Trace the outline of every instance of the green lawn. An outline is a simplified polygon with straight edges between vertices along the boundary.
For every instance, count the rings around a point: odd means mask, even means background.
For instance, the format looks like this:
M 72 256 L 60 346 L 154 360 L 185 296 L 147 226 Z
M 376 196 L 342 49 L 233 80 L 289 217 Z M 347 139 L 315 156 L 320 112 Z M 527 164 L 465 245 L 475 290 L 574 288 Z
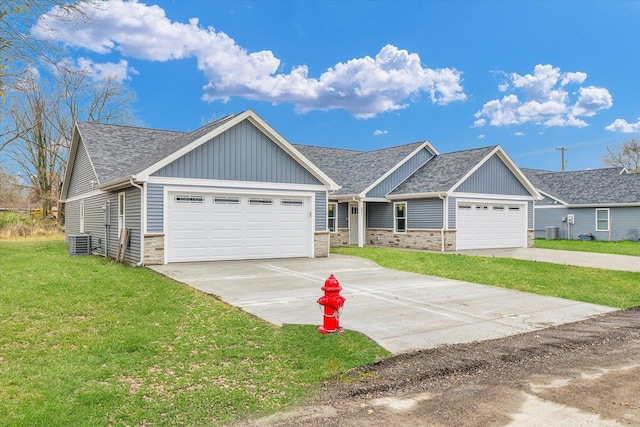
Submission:
M 315 326 L 291 326 L 277 328 L 208 296 L 165 278 L 149 270 L 125 266 L 96 257 L 70 257 L 60 237 L 0 241 L 0 424 L 15 426 L 176 425 L 219 425 L 243 418 L 276 412 L 309 395 L 322 379 L 342 371 L 389 357 L 388 353 L 360 334 L 348 331 L 337 335 L 320 335 Z
M 362 248 L 344 247 L 331 249 L 333 253 L 357 256 L 370 259 L 384 267 L 430 275 L 496 286 L 523 291 L 620 308 L 627 308 L 640 305 L 640 273 L 595 269 L 503 258 L 494 258 L 447 254 L 442 254 L 369 247 Z
M 614 242 L 601 241 L 561 240 L 553 240 L 535 239 L 535 248 L 567 250 L 572 251 L 592 252 L 636 256 L 640 257 L 640 243 L 628 241 Z

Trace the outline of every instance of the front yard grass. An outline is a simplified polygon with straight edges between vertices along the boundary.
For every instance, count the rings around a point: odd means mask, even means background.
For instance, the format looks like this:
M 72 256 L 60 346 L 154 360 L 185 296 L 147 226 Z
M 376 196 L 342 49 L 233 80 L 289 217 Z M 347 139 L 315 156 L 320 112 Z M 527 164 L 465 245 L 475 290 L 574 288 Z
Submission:
M 126 266 L 97 257 L 69 257 L 61 237 L 0 241 L 0 424 L 15 426 L 178 425 L 219 425 L 243 418 L 276 412 L 306 397 L 325 377 L 386 358 L 391 355 L 362 335 L 350 331 L 337 335 L 320 335 L 316 326 L 293 325 L 277 328 L 213 298 L 145 269 Z
M 627 308 L 640 305 L 640 273 L 586 268 L 504 258 L 495 258 L 448 254 L 442 254 L 369 247 L 361 248 L 344 247 L 332 249 L 332 253 L 357 256 L 370 259 L 383 267 L 495 286 L 522 291 L 619 308 Z
M 624 241 L 617 242 L 599 241 L 595 240 L 591 241 L 571 240 L 555 240 L 535 239 L 535 246 L 537 248 L 589 252 L 635 256 L 640 257 L 640 242 Z

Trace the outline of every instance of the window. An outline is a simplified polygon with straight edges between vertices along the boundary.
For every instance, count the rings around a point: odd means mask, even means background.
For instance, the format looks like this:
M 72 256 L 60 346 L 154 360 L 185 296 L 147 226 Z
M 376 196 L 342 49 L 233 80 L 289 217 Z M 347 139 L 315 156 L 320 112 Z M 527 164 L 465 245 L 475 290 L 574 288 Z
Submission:
M 250 198 L 249 200 L 249 204 L 252 205 L 260 205 L 264 206 L 271 205 L 273 204 L 273 200 L 268 198 Z
M 304 206 L 304 200 L 300 199 L 282 199 L 281 201 L 281 205 L 284 206 Z
M 328 220 L 328 228 L 330 232 L 336 232 L 336 220 L 338 207 L 337 203 L 328 203 L 328 212 L 327 216 Z
M 213 200 L 215 205 L 216 204 L 240 204 L 240 199 L 237 197 L 217 196 L 215 196 Z
M 596 209 L 596 231 L 609 231 L 609 220 L 610 212 L 608 208 L 604 209 Z
M 84 201 L 80 201 L 79 210 L 79 219 L 80 217 L 79 231 L 80 233 L 84 233 L 85 218 L 85 203 Z
M 204 200 L 203 196 L 187 195 L 176 195 L 174 199 L 176 203 L 202 203 L 205 201 Z
M 407 202 L 395 202 L 394 205 L 394 233 L 406 233 L 406 224 L 407 216 L 406 218 Z
M 122 231 L 125 227 L 125 194 L 126 193 L 122 192 L 118 194 L 118 236 L 119 238 Z

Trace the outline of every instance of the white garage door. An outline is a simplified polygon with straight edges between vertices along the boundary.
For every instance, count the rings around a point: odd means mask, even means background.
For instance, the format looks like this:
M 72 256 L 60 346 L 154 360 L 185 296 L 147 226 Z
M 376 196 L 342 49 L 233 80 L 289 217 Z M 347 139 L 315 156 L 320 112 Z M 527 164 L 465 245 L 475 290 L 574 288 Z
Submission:
M 307 257 L 312 256 L 311 197 L 285 196 L 168 193 L 167 242 L 167 262 L 230 260 L 272 258 Z
M 479 203 L 467 203 L 459 202 L 457 208 L 456 228 L 457 232 L 457 249 L 509 248 L 518 247 L 526 247 L 527 219 L 526 205 Z

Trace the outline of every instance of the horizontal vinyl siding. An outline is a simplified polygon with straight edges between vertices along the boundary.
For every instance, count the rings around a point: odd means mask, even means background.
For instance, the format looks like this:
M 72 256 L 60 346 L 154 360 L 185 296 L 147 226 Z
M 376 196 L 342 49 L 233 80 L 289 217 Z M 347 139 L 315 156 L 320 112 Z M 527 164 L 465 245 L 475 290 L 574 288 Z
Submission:
M 164 197 L 164 186 L 156 184 L 147 184 L 147 233 L 163 233 Z
M 631 240 L 637 241 L 640 236 L 640 207 L 616 208 L 610 208 L 611 230 L 611 234 L 607 231 L 596 231 L 595 217 L 596 213 L 596 208 L 557 208 L 535 209 L 535 234 L 536 238 L 546 238 L 546 226 L 554 226 L 559 227 L 559 237 L 563 239 L 569 238 L 569 231 L 568 224 L 561 219 L 569 214 L 575 215 L 575 222 L 572 229 L 571 238 L 578 239 L 581 234 L 585 235 L 590 233 L 594 235 L 595 239 L 605 241 L 609 240 L 609 233 L 612 241 Z
M 477 170 L 454 191 L 457 192 L 470 193 L 491 194 L 530 196 L 530 194 L 527 190 L 497 155 L 493 155 Z
M 448 200 L 448 229 L 452 230 L 456 229 L 456 198 L 454 197 L 449 197 Z
M 140 260 L 141 220 L 141 190 L 137 188 L 133 187 L 125 190 L 125 227 L 131 230 L 129 245 L 125 253 L 125 261 L 131 264 L 137 264 Z M 117 229 L 117 217 L 115 224 Z
M 366 208 L 367 219 L 366 226 L 368 228 L 378 228 L 393 229 L 393 203 L 371 203 L 367 203 Z
M 338 228 L 347 229 L 349 228 L 349 204 L 347 203 L 339 203 L 338 206 Z
M 441 229 L 443 225 L 443 211 L 442 207 L 443 201 L 440 199 L 431 199 L 421 199 L 409 200 L 407 203 L 407 227 L 410 229 Z
M 157 176 L 204 179 L 289 183 L 302 184 L 321 184 L 315 177 L 281 148 L 251 123 L 245 120 L 227 131 L 200 146 L 153 174 Z
M 67 197 L 72 197 L 92 191 L 95 188 L 97 188 L 97 178 L 91 165 L 90 160 L 83 142 L 80 139 L 77 149 L 73 167 L 70 176 L 66 178 L 69 179 L 69 185 Z M 92 187 L 91 181 L 93 180 L 96 184 L 95 187 Z
M 612 240 L 631 240 L 637 242 L 640 237 L 640 207 L 630 207 L 626 208 L 611 208 L 610 214 L 613 222 L 612 225 Z
M 327 191 L 323 192 L 315 192 L 315 231 L 327 231 Z
M 426 149 L 422 149 L 401 166 L 382 181 L 367 193 L 366 197 L 384 197 L 417 170 L 421 166 L 425 164 L 434 155 Z
M 530 230 L 534 228 L 534 202 L 530 200 L 527 204 L 527 228 Z

